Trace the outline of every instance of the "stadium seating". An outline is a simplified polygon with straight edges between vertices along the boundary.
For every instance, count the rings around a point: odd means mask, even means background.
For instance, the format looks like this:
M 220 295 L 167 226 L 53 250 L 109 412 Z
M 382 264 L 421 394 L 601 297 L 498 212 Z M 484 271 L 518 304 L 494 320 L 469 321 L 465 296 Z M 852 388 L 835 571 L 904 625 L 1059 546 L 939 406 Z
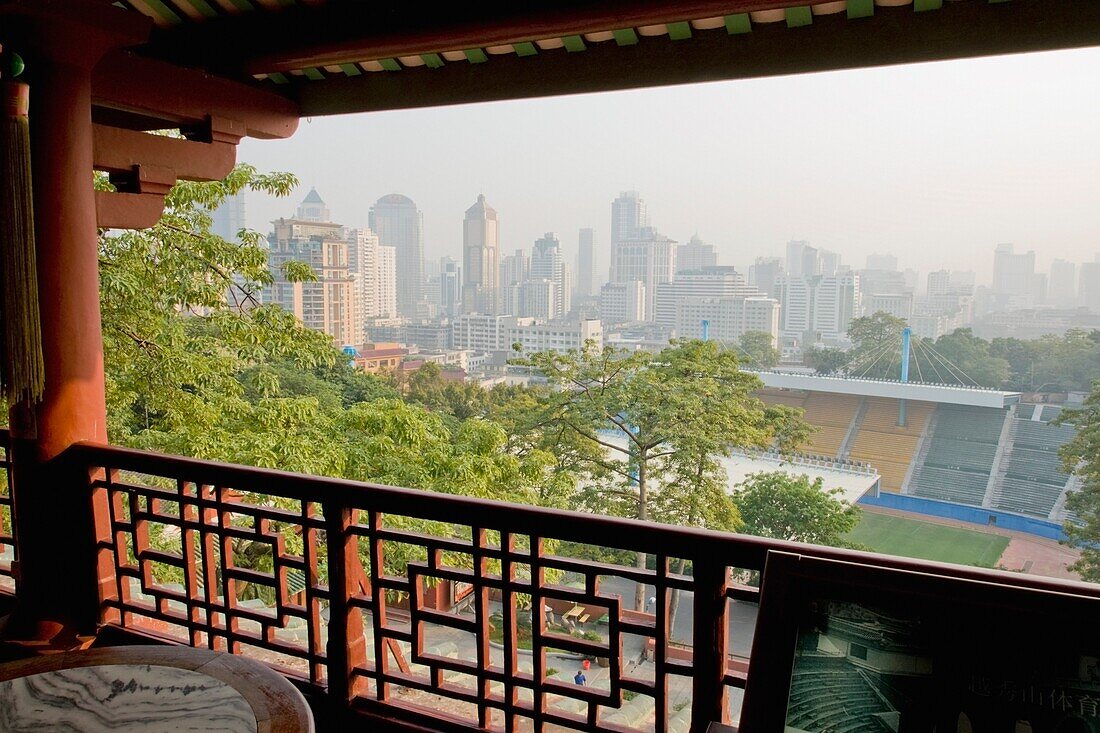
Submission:
M 996 508 L 1041 517 L 1048 517 L 1060 498 L 1069 477 L 1062 471 L 1062 462 L 1058 452 L 1063 445 L 1073 438 L 1075 431 L 1071 425 L 1053 425 L 1028 419 L 1014 419 L 1011 428 L 1011 442 L 1007 449 L 1003 475 L 995 486 L 993 504 Z
M 805 420 L 820 429 L 811 436 L 809 450 L 818 455 L 836 457 L 858 409 L 861 401 L 859 397 L 853 396 L 822 393 L 810 393 L 802 406 L 805 411 Z
M 916 496 L 978 506 L 982 504 L 992 469 L 1006 414 L 1004 410 L 943 404 L 937 408 L 936 420 L 921 464 L 917 466 L 908 491 Z
M 933 404 L 914 401 L 907 402 L 907 419 L 905 427 L 897 425 L 900 401 L 891 399 L 868 398 L 867 407 L 848 458 L 869 463 L 879 471 L 881 490 L 899 493 L 929 416 L 934 408 Z
M 807 731 L 843 731 L 847 733 L 882 733 L 884 727 L 873 715 L 888 712 L 889 708 L 857 669 L 844 661 L 838 660 L 833 664 L 821 664 L 803 668 L 804 659 L 799 661 L 798 670 L 793 674 L 787 714 L 787 727 Z

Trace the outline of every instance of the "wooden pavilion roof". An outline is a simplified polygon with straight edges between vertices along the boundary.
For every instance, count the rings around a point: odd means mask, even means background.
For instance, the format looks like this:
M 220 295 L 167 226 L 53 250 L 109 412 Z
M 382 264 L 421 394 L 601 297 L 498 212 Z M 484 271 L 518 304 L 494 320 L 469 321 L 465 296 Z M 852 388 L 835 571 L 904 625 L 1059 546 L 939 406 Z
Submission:
M 809 5 L 805 0 L 557 0 L 495 0 L 437 6 L 420 3 L 348 0 L 120 0 L 115 4 L 153 19 L 151 38 L 136 53 L 256 85 L 292 100 L 304 116 L 369 111 L 795 73 L 1095 45 L 1100 43 L 1100 3 L 1095 0 L 838 0 Z

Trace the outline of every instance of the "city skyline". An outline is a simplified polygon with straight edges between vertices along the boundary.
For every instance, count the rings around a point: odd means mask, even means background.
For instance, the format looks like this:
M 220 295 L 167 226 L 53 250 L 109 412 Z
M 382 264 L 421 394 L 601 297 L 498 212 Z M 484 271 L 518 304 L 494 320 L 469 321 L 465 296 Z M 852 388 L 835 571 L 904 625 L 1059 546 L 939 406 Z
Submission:
M 315 185 L 349 226 L 365 226 L 370 202 L 393 191 L 410 196 L 424 213 L 425 257 L 460 254 L 462 211 L 482 191 L 501 214 L 501 250 L 528 247 L 548 230 L 559 234 L 568 261 L 576 255 L 578 229 L 593 227 L 598 249 L 610 245 L 607 202 L 625 190 L 637 189 L 648 204 L 650 221 L 670 238 L 685 243 L 694 233 L 715 246 L 721 261 L 745 267 L 757 256 L 780 256 L 787 240 L 806 240 L 856 263 L 875 251 L 896 253 L 901 268 L 976 270 L 982 283 L 992 278 L 988 250 L 1005 241 L 1036 252 L 1041 271 L 1054 259 L 1089 262 L 1100 248 L 1100 213 L 1095 212 L 1100 151 L 1088 143 L 1100 120 L 1100 99 L 1066 90 L 1085 89 L 1100 65 L 1100 51 L 1086 50 L 790 77 L 311 120 L 290 141 L 242 144 L 240 159 L 264 169 L 289 170 L 300 176 L 303 191 Z M 286 210 L 285 201 L 249 196 L 248 224 L 261 231 Z

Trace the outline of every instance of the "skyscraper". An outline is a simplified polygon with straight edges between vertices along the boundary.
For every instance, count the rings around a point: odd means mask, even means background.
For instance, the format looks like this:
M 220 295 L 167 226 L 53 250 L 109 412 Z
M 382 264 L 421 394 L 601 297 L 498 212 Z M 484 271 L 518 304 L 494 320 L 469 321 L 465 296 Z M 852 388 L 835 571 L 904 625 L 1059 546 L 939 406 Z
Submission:
M 530 262 L 530 280 L 548 280 L 553 284 L 554 294 L 553 304 L 550 310 L 550 318 L 562 318 L 571 310 L 571 290 L 566 266 L 559 242 L 552 232 L 548 232 L 543 237 L 535 242 Z
M 417 316 L 417 306 L 422 300 L 422 287 L 424 279 L 424 257 L 423 216 L 411 199 L 401 194 L 389 194 L 379 199 L 372 207 L 369 214 L 369 224 L 383 246 L 391 247 L 395 250 L 397 277 L 396 283 L 398 312 L 403 316 L 413 318 Z
M 325 203 L 321 198 L 314 187 L 310 191 L 300 204 L 297 210 L 295 218 L 300 221 L 315 222 L 331 222 L 330 212 Z
M 786 270 L 788 275 L 794 277 L 810 277 L 821 274 L 821 265 L 818 250 L 810 245 L 805 241 L 792 240 L 787 243 L 786 254 Z
M 378 319 L 394 318 L 399 314 L 396 296 L 397 281 L 396 268 L 396 254 L 393 247 L 382 246 L 377 235 L 370 229 L 350 229 L 346 235 L 349 268 L 356 280 L 357 316 L 360 331 L 365 335 L 365 329 L 369 322 Z
M 776 279 L 784 273 L 783 262 L 779 257 L 758 257 L 749 270 L 749 282 L 770 297 L 775 297 L 776 291 Z
M 440 263 L 441 272 L 440 277 L 440 305 L 445 315 L 453 317 L 458 314 L 461 300 L 462 283 L 461 278 L 461 269 L 456 260 L 449 257 L 443 257 Z
M 995 295 L 1006 296 L 1026 296 L 1033 293 L 1035 277 L 1035 252 L 1031 251 L 1021 254 L 1014 253 L 1014 244 L 1000 244 L 995 249 L 994 258 L 993 291 Z
M 578 298 L 587 298 L 596 294 L 595 271 L 594 230 L 590 228 L 583 228 L 579 230 L 578 243 L 578 252 L 575 276 L 575 292 Z
M 815 343 L 819 340 L 836 343 L 845 341 L 851 319 L 858 316 L 861 303 L 860 276 L 853 273 L 844 273 L 836 275 L 820 275 L 809 277 L 780 276 L 777 280 L 777 290 L 781 307 L 781 330 L 784 336 L 799 339 L 804 348 Z
M 637 191 L 623 191 L 618 198 L 612 201 L 610 281 L 616 283 L 615 276 L 617 264 L 618 244 L 625 240 L 637 238 L 643 228 L 647 226 L 648 220 L 646 206 Z
M 499 225 L 497 212 L 487 204 L 484 195 L 479 194 L 477 201 L 466 211 L 463 230 L 463 311 L 469 313 L 496 314 L 500 306 L 499 267 Z
M 243 193 L 238 193 L 226 197 L 222 204 L 211 214 L 212 219 L 211 232 L 227 241 L 238 241 L 238 234 L 245 226 L 245 201 Z
M 1073 307 L 1077 301 L 1076 265 L 1072 262 L 1056 258 L 1051 265 L 1048 287 L 1049 303 L 1059 307 Z
M 705 268 L 717 266 L 717 255 L 713 246 L 703 242 L 696 233 L 689 241 L 678 248 L 676 256 L 676 272 L 679 273 L 703 270 Z

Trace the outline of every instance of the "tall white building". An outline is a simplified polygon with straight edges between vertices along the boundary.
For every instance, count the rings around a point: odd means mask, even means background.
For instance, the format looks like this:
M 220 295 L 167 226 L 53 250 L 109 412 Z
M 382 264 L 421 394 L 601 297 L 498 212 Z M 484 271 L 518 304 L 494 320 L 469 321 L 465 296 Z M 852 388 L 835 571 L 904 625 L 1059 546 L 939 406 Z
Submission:
M 1077 271 L 1075 263 L 1060 259 L 1055 259 L 1052 263 L 1048 283 L 1048 301 L 1053 305 L 1063 308 L 1071 308 L 1077 304 Z
M 762 332 L 771 335 L 773 347 L 778 345 L 780 321 L 780 306 L 777 301 L 762 294 L 743 296 L 711 298 L 689 298 L 677 303 L 675 326 L 677 336 L 684 338 L 703 338 L 703 321 L 708 321 L 708 339 L 721 341 L 736 342 L 747 332 Z
M 602 286 L 600 293 L 600 310 L 601 320 L 608 325 L 618 325 L 643 321 L 645 316 L 645 287 L 642 282 L 636 280 L 624 283 L 607 283 Z
M 440 288 L 440 307 L 446 316 L 455 316 L 460 310 L 462 285 L 461 276 L 461 269 L 457 261 L 449 257 L 445 257 L 441 259 L 439 280 Z
M 559 318 L 562 314 L 559 297 L 560 289 L 558 283 L 548 279 L 527 279 L 517 287 L 517 306 L 515 310 L 517 315 L 525 317 L 532 317 L 545 320 Z
M 452 343 L 454 348 L 471 350 L 477 352 L 487 352 L 507 350 L 508 329 L 518 321 L 530 322 L 534 319 L 518 319 L 514 316 L 508 315 L 478 314 L 461 314 L 452 320 Z
M 805 241 L 797 240 L 787 242 L 786 251 L 786 273 L 793 277 L 810 277 L 821 274 L 821 264 L 818 250 Z
M 413 201 L 404 195 L 390 194 L 379 199 L 371 208 L 369 214 L 369 226 L 377 236 L 381 245 L 395 250 L 397 277 L 396 283 L 398 312 L 404 317 L 413 318 L 418 316 L 418 305 L 422 300 L 422 288 L 424 281 L 424 252 L 423 217 Z
M 463 232 L 463 311 L 468 313 L 498 314 L 500 305 L 500 283 L 499 224 L 497 212 L 487 204 L 484 195 L 479 195 L 477 201 L 466 211 Z
M 777 289 L 781 306 L 781 332 L 783 336 L 798 339 L 806 346 L 818 342 L 837 343 L 846 341 L 849 324 L 860 312 L 861 296 L 859 275 L 854 273 L 844 273 L 836 275 L 803 277 L 784 275 L 777 279 Z
M 1100 313 L 1100 253 L 1094 261 L 1081 263 L 1080 269 L 1078 297 L 1080 304 L 1095 313 Z
M 395 318 L 398 314 L 397 291 L 397 255 L 393 247 L 381 246 L 378 236 L 370 229 L 349 229 L 347 233 L 349 267 L 356 280 L 355 286 L 359 326 L 363 330 L 372 320 Z
M 1014 253 L 1014 244 L 999 244 L 994 251 L 993 294 L 1000 296 L 1028 296 L 1034 294 L 1035 280 L 1035 251 L 1019 254 Z
M 672 280 L 675 270 L 676 243 L 667 237 L 658 233 L 654 229 L 647 227 L 640 232 L 636 238 L 620 240 L 616 245 L 615 268 L 612 281 L 618 283 L 640 281 L 645 287 L 645 320 L 652 320 L 654 316 L 654 301 L 657 285 Z
M 911 323 L 914 310 L 914 298 L 912 293 L 876 293 L 876 294 L 863 294 L 863 315 L 869 316 L 879 312 L 883 312 L 898 318 L 904 319 L 907 323 Z
M 776 297 L 776 279 L 784 273 L 783 260 L 777 257 L 758 257 L 749 270 L 749 283 L 770 297 Z
M 648 319 L 668 328 L 676 327 L 678 305 L 687 300 L 704 298 L 708 299 L 755 296 L 764 295 L 759 289 L 746 283 L 745 277 L 730 266 L 705 268 L 679 273 L 669 282 L 656 285 L 652 317 Z

